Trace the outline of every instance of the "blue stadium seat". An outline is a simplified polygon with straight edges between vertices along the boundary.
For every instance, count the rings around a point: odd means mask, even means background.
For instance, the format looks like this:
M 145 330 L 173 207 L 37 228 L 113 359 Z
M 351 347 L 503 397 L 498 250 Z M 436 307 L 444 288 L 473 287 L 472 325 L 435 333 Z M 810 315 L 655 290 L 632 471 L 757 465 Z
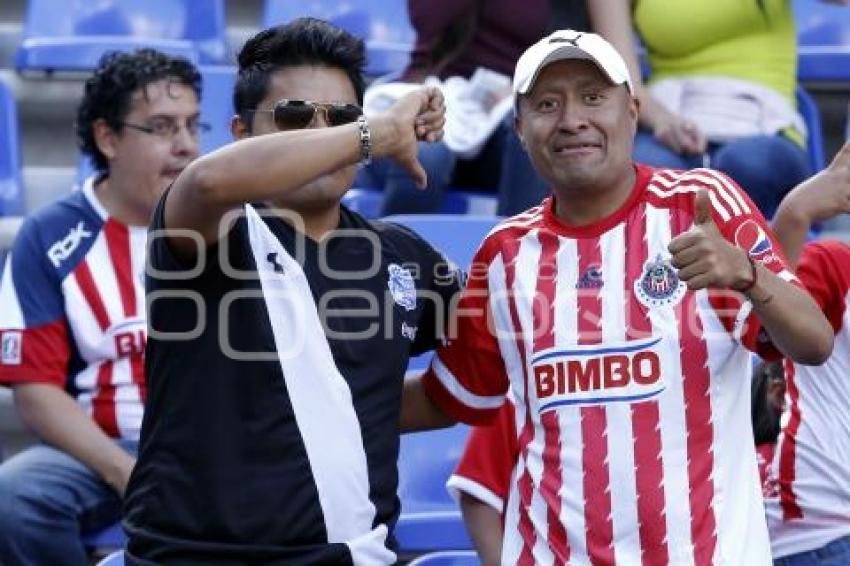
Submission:
M 444 195 L 439 213 L 445 215 L 465 215 L 488 216 L 494 215 L 498 207 L 496 196 L 491 194 L 454 190 L 450 190 Z M 367 218 L 379 218 L 384 194 L 379 190 L 372 188 L 352 188 L 342 199 L 343 204 Z
M 384 220 L 397 223 L 412 229 L 464 269 L 468 268 L 480 244 L 493 227 L 502 219 L 496 216 L 463 215 L 447 214 L 411 214 L 409 215 L 396 215 L 385 217 Z
M 468 270 L 475 252 L 484 238 L 501 218 L 493 216 L 442 214 L 424 215 L 396 215 L 387 217 L 383 220 L 395 222 L 408 227 L 416 232 L 464 270 Z M 432 354 L 426 353 L 410 360 L 408 371 L 421 370 L 425 369 L 430 361 Z
M 376 218 L 380 215 L 381 205 L 383 198 L 382 192 L 373 189 L 363 188 L 353 188 L 344 195 L 341 201 L 344 205 L 353 211 L 367 218 L 372 219 Z
M 798 78 L 803 81 L 828 81 L 833 82 L 850 81 L 850 10 L 843 6 L 834 5 L 818 0 L 794 0 L 793 6 L 798 38 Z
M 120 550 L 110 554 L 98 562 L 96 566 L 124 566 L 124 552 Z
M 230 121 L 234 113 L 232 99 L 237 68 L 229 66 L 202 66 L 200 70 L 203 80 L 201 107 L 201 120 L 211 125 L 210 131 L 203 133 L 200 140 L 202 153 L 207 153 L 233 141 L 230 129 Z
M 465 528 L 459 508 L 446 489 L 445 483 L 455 468 L 464 448 L 469 429 L 466 425 L 457 425 L 447 429 L 406 434 L 402 435 L 399 458 L 399 496 L 402 508 L 395 533 L 401 552 L 422 552 L 436 550 L 461 550 L 473 548 Z
M 796 95 L 798 110 L 802 116 L 806 124 L 808 132 L 807 141 L 807 151 L 811 167 L 813 172 L 817 172 L 825 167 L 825 160 L 823 144 L 823 135 L 821 125 L 819 110 L 815 101 L 801 86 L 797 86 Z
M 264 28 L 288 22 L 296 17 L 311 16 L 329 21 L 365 40 L 367 51 L 367 75 L 374 77 L 400 71 L 405 68 L 409 60 L 409 53 L 415 40 L 415 34 L 410 24 L 407 9 L 407 2 L 403 0 L 350 0 L 343 2 L 336 0 L 305 0 L 298 2 L 291 0 L 265 0 L 263 22 Z
M 83 534 L 83 545 L 88 549 L 109 550 L 122 549 L 128 540 L 119 522 L 100 530 Z
M 476 553 L 471 551 L 449 551 L 435 552 L 423 555 L 410 562 L 408 566 L 480 566 L 481 563 Z
M 144 47 L 152 47 L 170 54 L 184 57 L 196 63 L 223 63 L 227 56 L 225 28 L 224 0 L 101 0 L 97 2 L 69 2 L 65 0 L 29 0 L 21 45 L 16 55 L 16 66 L 19 71 L 33 70 L 44 71 L 87 71 L 93 69 L 104 52 L 115 50 L 123 51 Z
M 0 81 L 0 216 L 23 214 L 23 198 L 21 176 L 21 162 L 18 119 L 14 95 L 4 82 Z

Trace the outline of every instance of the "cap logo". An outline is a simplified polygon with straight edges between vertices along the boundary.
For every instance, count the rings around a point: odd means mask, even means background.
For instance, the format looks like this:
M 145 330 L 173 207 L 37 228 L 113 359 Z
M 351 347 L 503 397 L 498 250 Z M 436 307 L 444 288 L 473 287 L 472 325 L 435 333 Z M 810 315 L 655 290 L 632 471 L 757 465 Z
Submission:
M 568 43 L 575 47 L 579 47 L 576 42 L 582 37 L 583 33 L 578 33 L 575 37 L 571 38 L 554 37 L 549 39 L 549 44 L 556 43 Z

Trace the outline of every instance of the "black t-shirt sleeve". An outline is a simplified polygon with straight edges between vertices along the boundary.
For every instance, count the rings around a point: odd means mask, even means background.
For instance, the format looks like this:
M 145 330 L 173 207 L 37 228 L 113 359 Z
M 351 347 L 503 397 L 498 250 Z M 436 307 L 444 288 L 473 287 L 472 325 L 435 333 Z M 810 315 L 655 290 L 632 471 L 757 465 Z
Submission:
M 418 354 L 435 349 L 441 345 L 449 322 L 450 315 L 463 287 L 465 275 L 458 265 L 453 262 L 422 239 L 418 238 L 422 256 L 421 284 L 423 291 L 423 307 L 416 338 L 412 346 L 412 353 Z
M 220 242 L 207 244 L 197 232 L 193 234 L 191 230 L 167 228 L 165 218 L 165 204 L 171 189 L 170 186 L 163 194 L 154 211 L 148 233 L 147 288 L 160 287 L 193 288 L 222 282 L 228 270 L 222 265 Z M 237 270 L 242 269 L 244 257 L 243 250 L 246 244 L 247 232 L 244 217 L 236 220 L 228 232 L 225 252 L 230 266 Z M 177 255 L 172 246 L 172 240 L 177 238 L 195 241 L 198 252 L 194 258 L 183 258 Z

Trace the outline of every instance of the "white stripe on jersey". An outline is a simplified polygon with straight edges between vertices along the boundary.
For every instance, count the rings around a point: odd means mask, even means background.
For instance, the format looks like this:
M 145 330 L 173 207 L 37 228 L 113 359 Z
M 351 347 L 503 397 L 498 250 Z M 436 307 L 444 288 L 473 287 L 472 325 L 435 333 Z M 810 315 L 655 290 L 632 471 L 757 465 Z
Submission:
M 384 563 L 394 562 L 396 557 L 386 546 L 387 527 L 381 523 L 372 529 L 377 511 L 369 496 L 370 487 L 366 457 L 359 421 L 354 408 L 350 389 L 334 362 L 306 277 L 299 264 L 292 258 L 253 208 L 245 204 L 249 237 L 284 379 L 315 483 L 329 543 L 348 543 L 355 564 L 377 559 Z M 267 267 L 266 258 L 270 252 L 277 253 L 284 266 L 284 276 Z M 293 351 L 292 344 L 301 344 L 297 351 Z
M 710 303 L 705 289 L 697 292 L 697 303 L 706 343 L 711 381 L 710 395 L 714 437 L 712 445 L 714 453 L 712 478 L 715 485 L 714 510 L 718 527 L 715 563 L 726 563 L 734 556 L 742 564 L 771 565 L 766 523 L 761 512 L 761 496 L 754 443 L 742 443 L 742 439 L 752 439 L 750 375 L 740 373 L 740 368 L 751 368 L 751 353 L 743 348 L 736 348 Z M 728 466 L 734 460 L 736 473 Z
M 515 430 L 518 438 L 523 426 L 527 413 L 527 405 L 525 401 L 525 392 L 521 389 L 524 382 L 522 360 L 511 331 L 512 324 L 506 308 L 499 301 L 507 300 L 506 273 L 502 255 L 497 255 L 491 263 L 488 270 L 488 288 L 493 299 L 489 303 L 494 325 L 499 337 L 498 343 L 507 374 L 510 378 L 511 396 L 523 401 L 515 405 Z M 521 500 L 516 479 L 525 472 L 525 460 L 520 456 L 511 482 L 505 516 L 505 534 L 502 547 L 503 559 L 509 563 L 516 563 L 523 548 L 523 541 L 519 531 Z
M 692 170 L 695 173 L 704 174 L 714 179 L 718 180 L 721 184 L 736 200 L 745 214 L 750 214 L 753 212 L 743 197 L 739 189 L 729 181 L 725 175 L 715 170 L 701 168 Z
M 589 562 L 586 540 L 584 535 L 586 531 L 584 507 L 585 503 L 584 478 L 582 462 L 583 451 L 582 425 L 579 411 L 559 412 L 562 469 L 561 520 L 566 527 L 568 544 L 570 551 L 571 564 L 585 564 Z M 558 308 L 555 309 L 554 331 L 555 347 L 566 349 L 574 347 L 578 344 L 578 283 L 581 276 L 576 258 L 579 253 L 575 239 L 559 238 L 559 247 L 557 255 L 558 276 L 555 290 Z
M 143 415 L 143 404 L 138 386 L 133 386 L 132 375 L 131 359 L 125 356 L 116 361 L 113 366 L 113 385 L 126 384 L 127 385 L 117 387 L 114 398 L 117 424 L 122 438 L 138 440 L 140 433 Z
M 121 321 L 125 319 L 116 266 L 113 264 L 106 235 L 107 231 L 103 229 L 98 233 L 94 243 L 85 257 L 92 275 L 93 282 L 106 309 L 110 325 L 114 325 L 117 321 Z M 122 254 L 130 250 L 121 250 Z
M 633 557 L 642 555 L 638 528 L 639 524 L 637 502 L 635 453 L 631 411 L 633 406 L 629 403 L 614 403 L 604 406 L 607 418 L 609 470 L 618 474 L 609 480 L 612 508 L 614 555 L 617 564 L 627 564 Z M 625 223 L 621 223 L 600 237 L 602 264 L 605 270 L 603 274 L 605 283 L 600 294 L 602 309 L 602 343 L 623 343 L 626 339 L 626 311 L 624 307 L 628 304 L 623 283 L 626 277 L 625 254 Z
M 664 475 L 663 479 L 666 498 L 666 524 L 668 555 L 671 563 L 689 566 L 694 563 L 690 521 L 681 520 L 682 517 L 690 517 L 689 490 L 689 481 L 687 461 L 687 432 L 681 362 L 681 357 L 672 355 L 662 358 L 662 373 L 667 376 L 665 393 L 658 398 L 661 441 L 664 448 L 662 464 Z M 669 209 L 660 209 L 647 204 L 645 208 L 647 232 L 646 236 L 647 256 L 668 255 L 667 246 L 671 238 L 671 221 Z M 668 350 L 675 351 L 680 348 L 675 330 L 666 330 L 677 321 L 675 307 L 667 305 L 647 310 L 654 335 L 664 335 Z
M 4 307 L 0 311 L 0 328 L 9 329 L 24 329 L 25 323 L 17 294 L 13 283 L 12 272 L 12 252 L 9 252 L 7 256 L 0 286 L 0 302 Z
M 732 216 L 751 213 L 750 208 L 732 185 L 716 172 L 706 169 L 697 169 L 673 175 L 670 171 L 659 172 L 658 178 L 660 183 L 667 187 L 677 183 L 683 183 L 697 181 L 720 196 L 729 208 Z
M 752 210 L 737 188 L 730 183 L 721 173 L 708 169 L 696 169 L 679 173 L 671 170 L 657 170 L 651 180 L 668 189 L 677 184 L 686 184 L 690 186 L 692 181 L 696 181 L 709 190 L 709 194 L 717 192 L 729 208 L 729 212 L 733 218 L 742 214 L 751 214 Z
M 652 183 L 661 178 L 653 177 L 646 189 L 657 196 L 663 198 L 667 198 L 676 194 L 691 193 L 696 193 L 703 189 L 708 188 L 702 185 L 692 184 L 676 184 L 673 190 L 664 190 L 658 185 Z M 721 217 L 724 221 L 728 221 L 732 218 L 729 212 L 718 200 L 717 197 L 713 191 L 709 190 L 708 195 L 710 201 L 714 209 Z
M 78 350 L 83 360 L 89 364 L 112 358 L 111 352 L 114 348 L 109 337 L 103 334 L 97 320 L 72 271 L 62 282 L 62 288 L 65 299 L 65 308 L 71 332 L 75 339 Z
M 534 302 L 536 292 L 538 265 L 541 253 L 541 245 L 537 238 L 537 229 L 526 233 L 521 239 L 514 269 L 513 301 L 516 307 L 520 327 L 512 340 L 516 345 L 518 337 L 520 346 L 524 350 L 527 362 L 533 349 L 533 340 L 536 332 L 541 330 L 535 327 L 531 306 Z M 543 462 L 539 455 L 544 447 L 542 427 L 538 415 L 531 412 L 532 437 L 528 445 L 528 458 L 523 462 L 531 478 L 532 490 L 531 507 L 529 513 L 536 535 L 535 542 L 532 552 L 536 563 L 552 563 L 553 557 L 547 543 L 546 503 L 542 498 L 540 488 L 543 476 Z M 525 378 L 524 368 L 520 367 L 516 375 L 511 375 L 511 381 L 524 382 Z M 529 373 L 527 385 L 529 395 L 534 396 L 534 384 Z M 518 423 L 520 433 L 525 421 Z M 525 399 L 524 395 L 519 395 L 518 399 Z M 508 303 L 502 303 L 506 308 Z M 520 443 L 519 448 L 524 448 Z

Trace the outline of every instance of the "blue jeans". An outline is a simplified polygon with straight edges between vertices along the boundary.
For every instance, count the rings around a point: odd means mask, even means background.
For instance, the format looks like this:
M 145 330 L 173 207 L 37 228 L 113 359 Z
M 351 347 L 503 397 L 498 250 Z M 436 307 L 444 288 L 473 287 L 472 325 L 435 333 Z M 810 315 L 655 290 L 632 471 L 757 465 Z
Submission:
M 787 556 L 774 560 L 774 566 L 843 566 L 850 565 L 850 535 L 833 541 L 821 548 L 792 555 Z
M 80 533 L 107 527 L 121 518 L 121 500 L 117 493 L 96 474 L 82 463 L 63 452 L 45 445 L 38 445 L 22 451 L 0 465 L 0 563 L 7 566 L 45 564 L 87 565 L 87 556 L 80 537 Z M 136 446 L 129 444 L 124 447 L 133 453 Z
M 549 193 L 547 185 L 537 175 L 513 128 L 513 116 L 509 115 L 493 133 L 478 156 L 471 160 L 461 160 L 442 142 L 432 143 L 420 142 L 418 158 L 428 176 L 428 183 L 425 191 L 417 188 L 411 176 L 402 168 L 388 159 L 377 160 L 360 170 L 354 186 L 380 188 L 385 193 L 380 215 L 439 212 L 448 186 L 454 185 L 479 188 L 494 187 L 498 195 L 498 214 L 505 216 L 513 215 L 539 203 Z
M 806 151 L 783 135 L 757 136 L 742 138 L 723 144 L 710 144 L 707 153 L 709 167 L 726 173 L 745 190 L 767 219 L 772 217 L 779 203 L 788 191 L 810 176 L 812 172 Z M 662 144 L 649 133 L 641 130 L 635 139 L 634 156 L 636 161 L 659 167 L 686 169 L 705 166 L 702 155 L 687 155 L 677 154 Z

